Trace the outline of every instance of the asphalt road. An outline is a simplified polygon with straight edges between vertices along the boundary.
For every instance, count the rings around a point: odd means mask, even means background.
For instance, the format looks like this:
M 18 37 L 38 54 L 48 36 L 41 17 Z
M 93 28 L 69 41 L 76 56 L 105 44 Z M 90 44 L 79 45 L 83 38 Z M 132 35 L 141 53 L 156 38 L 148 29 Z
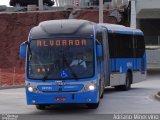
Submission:
M 152 113 L 160 113 L 160 101 L 159 101 L 154 98 L 154 94 L 158 91 L 160 90 L 160 71 L 150 71 L 149 73 L 146 81 L 132 85 L 132 89 L 129 91 L 117 91 L 113 88 L 107 88 L 105 91 L 104 97 L 101 101 L 99 106 L 97 110 L 88 109 L 84 106 L 75 105 L 59 106 L 54 106 L 50 108 L 48 108 L 44 111 L 38 110 L 34 106 L 30 106 L 26 105 L 25 96 L 25 92 L 24 88 L 10 89 L 6 89 L 0 90 L 0 114 L 4 114 L 8 113 L 9 114 L 16 114 L 47 115 L 51 115 L 56 114 L 60 115 L 65 114 L 65 115 L 76 114 L 119 114 L 126 113 L 124 114 L 133 113 L 137 114 Z

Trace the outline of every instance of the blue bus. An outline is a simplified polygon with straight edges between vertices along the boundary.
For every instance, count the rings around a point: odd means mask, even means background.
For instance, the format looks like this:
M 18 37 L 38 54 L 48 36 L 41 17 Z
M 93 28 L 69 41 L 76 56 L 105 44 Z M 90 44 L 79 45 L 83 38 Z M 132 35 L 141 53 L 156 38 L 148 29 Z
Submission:
M 98 107 L 100 100 L 103 96 L 105 87 L 112 86 L 122 90 L 129 90 L 132 83 L 136 83 L 145 79 L 146 71 L 146 56 L 145 54 L 143 34 L 140 30 L 136 30 L 128 28 L 122 26 L 106 24 L 98 24 L 85 20 L 73 20 L 53 20 L 41 22 L 38 26 L 32 28 L 29 34 L 28 40 L 20 45 L 20 58 L 26 58 L 25 70 L 26 72 L 25 80 L 26 96 L 28 105 L 36 105 L 36 109 L 43 109 L 47 106 L 55 104 L 86 104 L 88 108 L 95 109 Z
M 107 24 L 100 24 L 102 28 L 106 30 L 106 31 L 108 46 L 105 46 L 104 51 L 107 50 L 109 55 L 109 75 L 108 79 L 106 86 L 114 86 L 116 89 L 121 90 L 128 90 L 131 88 L 131 84 L 135 83 L 140 82 L 146 79 L 146 73 L 147 69 L 146 64 L 146 58 L 145 45 L 144 36 L 142 31 L 138 29 L 135 29 L 127 27 L 121 25 Z

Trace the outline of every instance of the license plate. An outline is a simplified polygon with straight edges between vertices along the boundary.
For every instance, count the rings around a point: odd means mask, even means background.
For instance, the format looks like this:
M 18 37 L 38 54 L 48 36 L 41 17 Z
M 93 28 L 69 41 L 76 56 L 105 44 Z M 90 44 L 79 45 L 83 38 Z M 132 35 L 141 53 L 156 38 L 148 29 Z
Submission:
M 65 101 L 67 99 L 64 97 L 58 97 L 57 96 L 56 101 Z

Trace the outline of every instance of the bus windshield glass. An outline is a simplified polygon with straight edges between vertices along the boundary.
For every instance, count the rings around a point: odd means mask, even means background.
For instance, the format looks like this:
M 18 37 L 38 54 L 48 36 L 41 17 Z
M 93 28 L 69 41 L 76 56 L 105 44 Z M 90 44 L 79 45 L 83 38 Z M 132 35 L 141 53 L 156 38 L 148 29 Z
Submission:
M 61 39 L 49 39 L 31 40 L 29 45 L 28 48 L 28 77 L 31 79 L 54 80 L 75 79 L 79 79 L 92 77 L 94 73 L 94 54 L 93 40 L 91 39 L 76 38 L 68 39 L 70 38 L 65 39 L 59 38 Z

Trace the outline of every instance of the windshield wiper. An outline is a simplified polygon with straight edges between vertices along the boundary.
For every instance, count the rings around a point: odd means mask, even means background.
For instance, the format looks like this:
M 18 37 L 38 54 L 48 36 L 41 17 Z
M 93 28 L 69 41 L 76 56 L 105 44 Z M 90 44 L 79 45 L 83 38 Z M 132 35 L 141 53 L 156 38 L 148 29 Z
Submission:
M 67 66 L 69 69 L 74 78 L 74 79 L 78 80 L 78 76 L 77 75 L 71 67 L 67 60 L 65 56 L 63 56 L 63 57 L 66 62 Z
M 48 79 L 48 72 L 46 72 L 42 79 L 43 83 L 44 82 Z
M 29 62 L 31 60 L 32 56 L 31 48 L 30 47 L 30 42 L 28 42 L 28 51 L 30 55 L 29 58 Z

